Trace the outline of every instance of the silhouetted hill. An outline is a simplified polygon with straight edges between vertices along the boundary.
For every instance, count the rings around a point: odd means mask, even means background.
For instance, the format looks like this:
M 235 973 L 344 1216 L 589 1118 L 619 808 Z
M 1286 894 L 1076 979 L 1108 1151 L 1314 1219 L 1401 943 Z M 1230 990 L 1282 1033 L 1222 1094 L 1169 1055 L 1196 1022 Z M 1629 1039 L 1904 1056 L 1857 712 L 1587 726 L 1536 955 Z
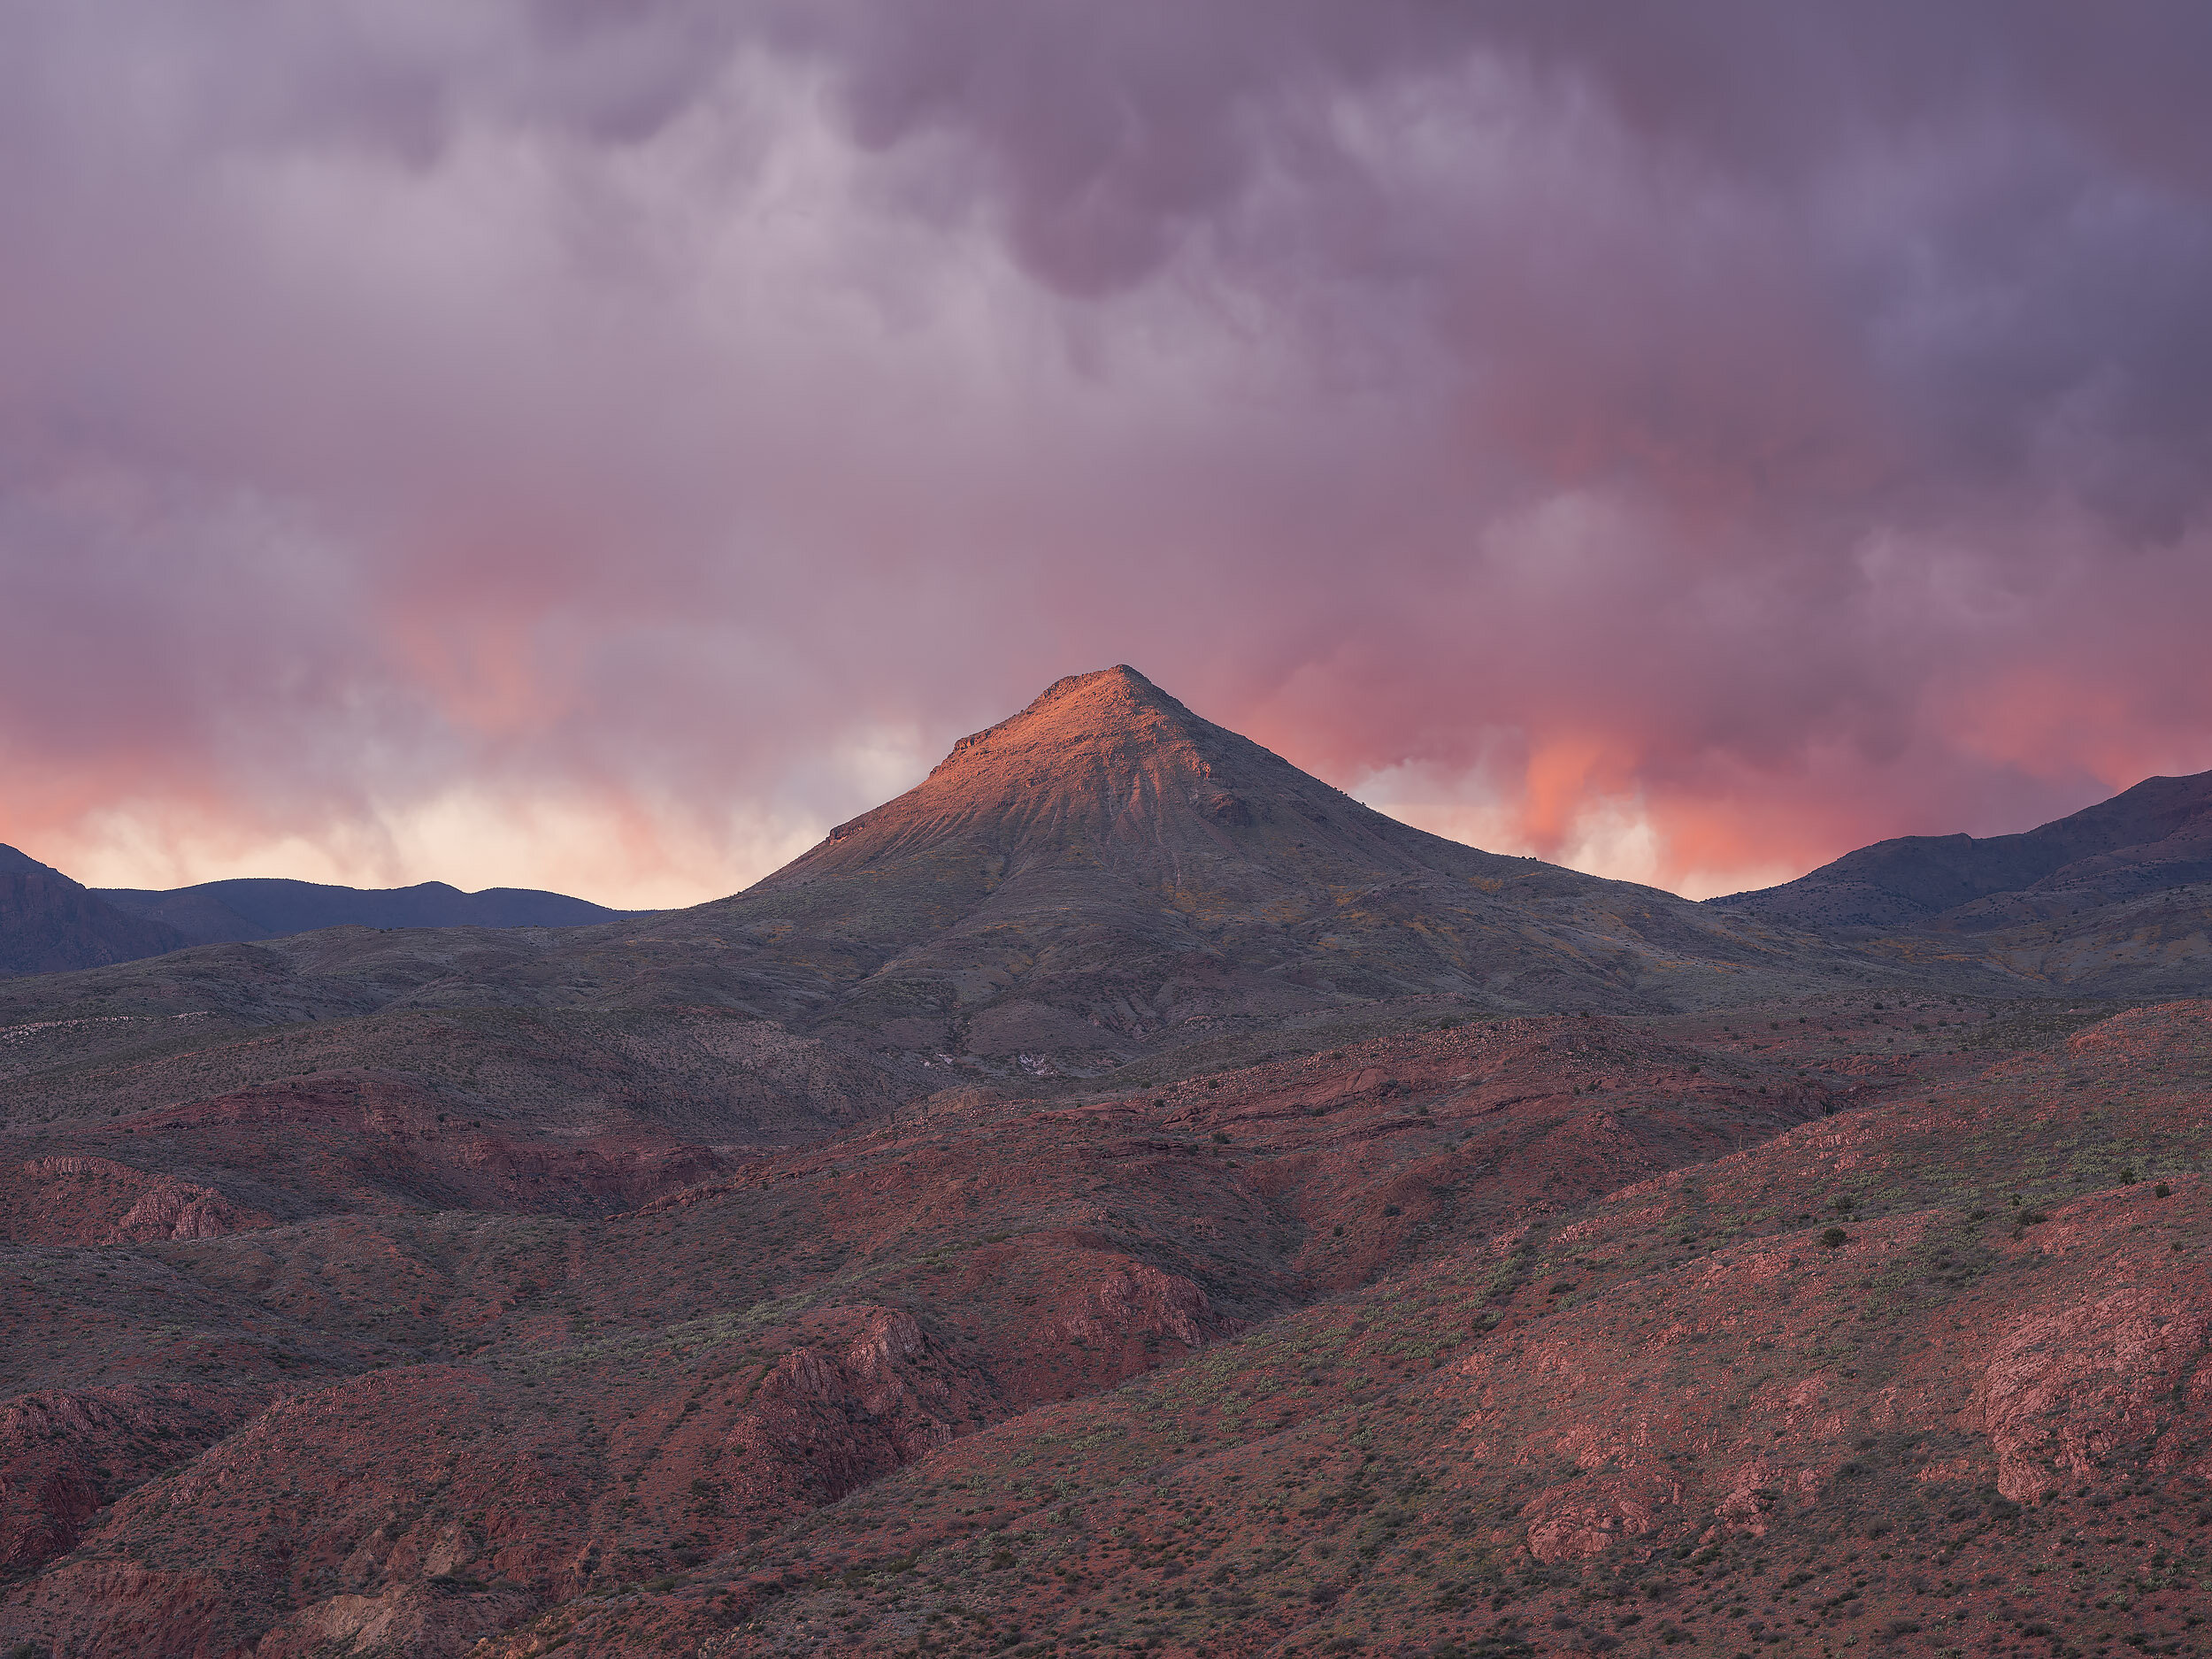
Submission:
M 2035 895 L 2078 905 L 2116 902 L 2154 890 L 2212 881 L 2212 772 L 2187 777 L 2150 779 L 2107 801 L 2026 833 L 1981 838 L 1962 834 L 1899 837 L 1855 850 L 1788 884 L 1711 900 L 1714 905 L 1809 926 L 1832 927 L 1882 927 L 1942 921 L 1970 922 L 1975 902 L 2006 894 Z
M 1982 838 L 1965 835 L 1903 837 L 1863 848 L 1787 885 L 1709 900 L 1709 907 L 1931 962 L 1978 960 L 2014 977 L 2114 995 L 2193 995 L 2212 982 L 2212 772 L 2183 778 L 2154 778 L 2095 806 L 2023 833 Z M 1935 950 L 1914 940 L 1938 935 Z
M 126 912 L 65 876 L 10 847 L 0 845 L 0 976 L 50 974 L 121 963 L 177 949 L 188 941 L 174 927 Z
M 440 881 L 390 889 L 362 889 L 280 879 L 235 879 L 170 890 L 97 889 L 98 895 L 119 909 L 173 926 L 191 943 L 238 942 L 349 926 L 380 928 L 488 927 L 564 927 L 587 926 L 639 915 L 541 890 L 498 888 L 466 894 Z

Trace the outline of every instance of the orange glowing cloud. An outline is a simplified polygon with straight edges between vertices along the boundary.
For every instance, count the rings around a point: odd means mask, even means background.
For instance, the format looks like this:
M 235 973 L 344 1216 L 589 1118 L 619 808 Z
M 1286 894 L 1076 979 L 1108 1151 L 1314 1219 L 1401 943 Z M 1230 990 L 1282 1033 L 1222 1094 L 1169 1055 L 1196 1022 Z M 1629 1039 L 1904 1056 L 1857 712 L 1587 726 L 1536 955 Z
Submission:
M 632 903 L 713 895 L 753 878 L 1065 672 L 1129 660 L 1205 714 L 1445 833 L 1701 891 L 1776 879 L 1888 833 L 2022 828 L 2156 772 L 2212 768 L 2212 695 L 2196 636 L 2212 606 L 2212 165 L 2195 66 L 2212 58 L 2212 19 L 2184 8 L 1764 4 L 1609 9 L 1279 0 L 1014 8 L 965 0 L 723 8 L 518 8 L 463 31 L 403 15 L 360 30 L 343 4 L 282 31 L 126 0 L 92 23 L 61 8 L 23 18 L 0 67 L 8 300 L 0 321 L 0 840 L 118 883 L 257 868 L 352 879 L 496 879 Z

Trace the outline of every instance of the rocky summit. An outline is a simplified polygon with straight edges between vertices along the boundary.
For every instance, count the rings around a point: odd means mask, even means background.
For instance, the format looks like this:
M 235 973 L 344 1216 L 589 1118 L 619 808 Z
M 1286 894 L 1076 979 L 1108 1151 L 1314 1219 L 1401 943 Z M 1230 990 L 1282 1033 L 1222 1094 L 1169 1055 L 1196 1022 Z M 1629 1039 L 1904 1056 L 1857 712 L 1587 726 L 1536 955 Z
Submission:
M 1119 668 L 1070 679 L 747 892 L 685 911 L 622 918 L 482 908 L 278 933 L 261 910 L 192 946 L 42 867 L 0 869 L 80 954 L 0 984 L 0 1654 L 27 1657 L 851 1654 L 2057 1655 L 2212 1652 L 2212 1011 L 2200 780 L 2163 780 L 2020 837 L 1883 843 L 1777 890 L 1705 904 L 1448 842 L 1387 819 Z

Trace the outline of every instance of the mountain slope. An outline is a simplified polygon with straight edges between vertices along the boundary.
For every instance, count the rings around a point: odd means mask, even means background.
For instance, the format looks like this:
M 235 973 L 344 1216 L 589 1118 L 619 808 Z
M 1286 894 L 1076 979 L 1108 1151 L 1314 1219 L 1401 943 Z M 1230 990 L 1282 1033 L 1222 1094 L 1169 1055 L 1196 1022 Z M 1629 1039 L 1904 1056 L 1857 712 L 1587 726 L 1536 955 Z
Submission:
M 7 846 L 0 846 L 0 976 L 50 974 L 127 962 L 178 949 L 187 941 L 175 927 L 129 914 L 58 872 Z
M 1048 1109 L 947 1099 L 811 1147 L 759 1156 L 626 1214 L 464 1215 L 447 1207 L 449 1187 L 365 1195 L 352 1213 L 289 1218 L 249 1210 L 240 1171 L 206 1159 L 210 1128 L 266 1119 L 268 1098 L 0 1140 L 20 1170 L 0 1220 L 0 1394 L 19 1390 L 40 1417 L 12 1447 L 1 1421 L 0 1559 L 49 1573 L 0 1609 L 0 1635 L 81 1653 L 321 1655 L 349 1634 L 360 1652 L 449 1653 L 540 1606 L 664 1573 L 719 1552 L 1008 1416 L 1115 1385 L 1273 1317 L 1433 1257 L 1453 1240 L 1763 1140 L 1818 1114 L 1824 1100 L 1779 1064 L 1714 1054 L 1611 1021 L 1555 1017 L 1457 1026 L 1225 1074 L 1206 1085 Z M 353 1156 L 446 1133 L 387 1089 L 379 1111 L 346 1125 Z M 247 1433 L 222 1440 L 244 1404 L 263 1414 Z M 449 1171 L 481 1162 L 465 1132 Z M 108 1425 L 126 1409 L 142 1422 L 134 1438 Z
M 495 888 L 466 894 L 440 881 L 390 889 L 363 889 L 279 879 L 234 879 L 170 890 L 97 889 L 98 896 L 125 911 L 173 926 L 194 944 L 245 941 L 349 926 L 380 928 L 480 927 L 574 927 L 616 920 L 631 914 L 554 893 L 529 889 Z
M 480 1659 L 668 1651 L 707 1655 L 1119 1652 L 1230 1655 L 1838 1654 L 2200 1652 L 2212 1480 L 2212 1323 L 2202 1294 L 2212 1231 L 2203 1143 L 2212 1027 L 2202 1002 L 2133 1010 L 1931 1089 L 1900 1078 L 1893 1098 L 1584 1202 L 1486 1217 L 1423 1260 L 1100 1394 L 1031 1410 L 680 1576 L 575 1600 L 477 1652 Z

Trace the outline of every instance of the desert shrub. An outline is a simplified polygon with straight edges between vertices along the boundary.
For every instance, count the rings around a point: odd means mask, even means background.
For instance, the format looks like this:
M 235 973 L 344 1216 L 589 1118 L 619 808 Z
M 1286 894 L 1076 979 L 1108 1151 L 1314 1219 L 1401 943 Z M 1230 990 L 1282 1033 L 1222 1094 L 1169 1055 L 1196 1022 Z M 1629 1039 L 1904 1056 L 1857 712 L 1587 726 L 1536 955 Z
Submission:
M 2162 1181 L 2157 1183 L 2154 1189 L 2155 1196 L 2162 1199 L 2171 1195 L 2171 1188 L 2169 1183 Z
M 1839 1248 L 1848 1240 L 1848 1236 L 1842 1227 L 1832 1225 L 1824 1230 L 1818 1240 L 1824 1248 Z

